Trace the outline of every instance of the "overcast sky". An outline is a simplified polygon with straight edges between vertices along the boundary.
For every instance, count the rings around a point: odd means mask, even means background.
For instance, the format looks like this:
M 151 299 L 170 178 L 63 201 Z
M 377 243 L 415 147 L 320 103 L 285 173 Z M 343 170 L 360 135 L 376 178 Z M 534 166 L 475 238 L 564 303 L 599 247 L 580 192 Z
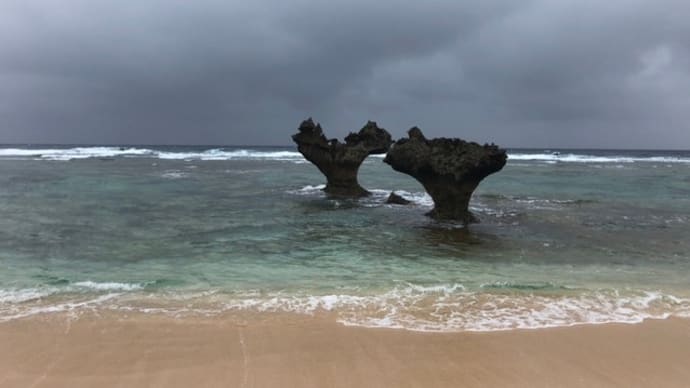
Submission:
M 513 147 L 690 148 L 690 0 L 523 0 L 499 1 L 283 0 L 253 1 L 213 0 L 1 0 L 0 5 L 0 143 L 223 144 L 288 144 L 300 121 L 309 116 L 322 123 L 328 136 L 340 137 L 373 119 L 397 137 L 416 124 L 429 136 L 450 136 Z

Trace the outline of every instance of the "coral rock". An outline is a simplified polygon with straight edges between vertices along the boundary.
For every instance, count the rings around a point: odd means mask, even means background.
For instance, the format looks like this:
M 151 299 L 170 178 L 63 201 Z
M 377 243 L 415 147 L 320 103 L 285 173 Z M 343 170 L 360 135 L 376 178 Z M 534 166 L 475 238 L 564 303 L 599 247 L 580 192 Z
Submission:
M 326 176 L 327 184 L 324 190 L 328 195 L 343 197 L 359 197 L 369 195 L 368 191 L 361 187 L 356 177 L 360 166 L 368 155 L 386 153 L 393 142 L 390 134 L 384 128 L 379 128 L 375 122 L 369 121 L 358 133 L 351 133 L 344 139 L 346 143 L 341 143 L 336 139 L 327 139 L 323 133 L 322 127 L 310 118 L 301 123 L 298 133 L 294 134 L 292 138 L 298 146 L 298 150 Z
M 495 145 L 482 145 L 457 139 L 440 138 L 426 139 L 419 128 L 415 127 L 408 131 L 408 137 L 396 141 L 388 152 L 384 162 L 390 165 L 395 170 L 412 176 L 422 184 L 434 201 L 435 207 L 428 215 L 436 219 L 461 221 L 465 224 L 478 221 L 468 208 L 471 195 L 478 185 L 485 177 L 502 169 L 507 159 L 506 152 Z

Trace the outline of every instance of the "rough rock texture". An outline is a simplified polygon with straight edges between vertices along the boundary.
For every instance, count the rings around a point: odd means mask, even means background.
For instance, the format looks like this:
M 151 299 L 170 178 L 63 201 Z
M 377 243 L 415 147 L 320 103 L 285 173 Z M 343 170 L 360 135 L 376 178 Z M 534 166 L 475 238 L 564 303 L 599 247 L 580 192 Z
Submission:
M 412 176 L 423 185 L 434 201 L 435 207 L 428 215 L 436 219 L 459 220 L 466 224 L 477 220 L 468 209 L 470 197 L 483 178 L 502 169 L 506 162 L 506 152 L 495 145 L 482 145 L 457 139 L 440 138 L 427 140 L 419 128 L 415 127 L 408 131 L 409 138 L 404 138 L 397 141 L 388 152 L 384 162 L 390 165 L 395 170 Z
M 392 191 L 386 201 L 387 204 L 391 204 L 406 205 L 411 203 L 412 202 L 408 200 L 399 195 Z
M 301 123 L 298 133 L 292 136 L 293 141 L 298 144 L 298 150 L 326 176 L 327 184 L 324 191 L 330 195 L 348 197 L 359 197 L 371 194 L 359 185 L 357 178 L 358 169 L 368 155 L 386 153 L 393 142 L 391 136 L 385 129 L 379 128 L 375 122 L 369 121 L 358 133 L 351 133 L 344 139 L 346 143 L 341 143 L 335 139 L 328 139 L 324 136 L 321 126 L 309 118 Z

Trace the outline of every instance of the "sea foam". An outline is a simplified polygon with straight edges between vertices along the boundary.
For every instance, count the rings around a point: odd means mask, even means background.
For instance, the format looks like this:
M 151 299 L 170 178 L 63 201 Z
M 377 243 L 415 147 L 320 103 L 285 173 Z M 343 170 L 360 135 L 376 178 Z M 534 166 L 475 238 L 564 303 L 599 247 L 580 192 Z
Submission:
M 462 285 L 441 285 L 428 287 L 415 286 L 401 287 L 379 295 L 359 295 L 337 294 L 314 296 L 266 295 L 262 298 L 241 299 L 226 303 L 225 310 L 246 309 L 268 312 L 289 312 L 307 314 L 315 314 L 321 312 L 335 312 L 340 323 L 352 326 L 395 328 L 417 331 L 444 332 L 473 331 L 496 331 L 518 329 L 532 329 L 590 324 L 617 323 L 639 323 L 646 319 L 664 319 L 670 316 L 690 317 L 690 300 L 652 291 L 646 291 L 628 296 L 620 296 L 614 291 L 593 292 L 582 295 L 556 296 L 490 294 L 466 291 Z
M 111 290 L 120 291 L 130 291 L 143 289 L 145 285 L 134 283 L 106 282 L 82 281 L 74 283 L 74 286 L 89 289 L 101 291 Z
M 24 149 L 12 148 L 0 149 L 0 157 L 20 157 L 53 160 L 61 160 L 63 161 L 75 159 L 100 158 L 104 158 L 120 156 L 154 156 L 156 152 L 148 149 L 136 148 L 104 147 L 77 147 L 66 149 Z
M 40 301 L 48 293 L 33 289 L 0 291 L 0 322 L 40 314 L 69 312 L 77 314 L 86 311 L 109 310 L 178 315 L 197 315 L 210 316 L 234 312 L 249 311 L 269 313 L 282 312 L 311 315 L 326 313 L 334 315 L 336 320 L 344 325 L 403 329 L 415 331 L 445 332 L 532 329 L 590 324 L 617 323 L 639 323 L 646 319 L 664 319 L 671 316 L 690 317 L 690 299 L 652 290 L 620 291 L 615 289 L 581 290 L 558 287 L 548 284 L 528 285 L 529 291 L 519 285 L 498 282 L 483 285 L 480 290 L 469 290 L 461 283 L 423 285 L 406 283 L 376 292 L 354 289 L 345 292 L 316 294 L 306 292 L 268 291 L 256 290 L 175 292 L 174 297 L 167 292 L 155 293 L 143 293 L 140 283 L 74 282 L 73 287 L 82 287 L 92 290 L 91 294 L 65 294 L 52 301 Z
M 38 149 L 26 148 L 0 148 L 0 158 L 9 159 L 20 158 L 65 161 L 77 159 L 99 158 L 132 157 L 153 158 L 171 160 L 200 160 L 204 161 L 225 160 L 265 160 L 288 161 L 296 163 L 308 163 L 298 151 L 280 150 L 232 149 L 216 148 L 196 151 L 178 150 L 162 150 L 146 148 L 94 146 L 95 147 L 51 148 Z M 638 162 L 649 162 L 669 164 L 680 163 L 690 163 L 690 158 L 686 157 L 664 156 L 636 156 L 616 155 L 606 156 L 572 153 L 563 154 L 543 152 L 528 153 L 516 151 L 507 153 L 509 162 L 520 161 L 532 161 L 544 163 L 556 163 L 560 162 L 575 163 L 607 163 L 626 164 Z M 385 154 L 377 154 L 370 157 L 377 159 L 385 158 Z
M 508 161 L 535 161 L 549 163 L 565 162 L 570 163 L 627 163 L 644 162 L 667 163 L 690 163 L 690 158 L 663 156 L 636 157 L 630 156 L 601 156 L 582 154 L 576 154 L 572 153 L 564 154 L 538 153 L 508 153 Z
M 13 306 L 9 308 L 0 304 L 0 322 L 4 322 L 38 315 L 56 313 L 63 313 L 80 314 L 86 311 L 94 311 L 100 307 L 105 302 L 113 299 L 121 294 L 115 293 L 109 293 L 84 300 L 63 302 L 64 303 L 46 304 L 32 305 L 25 308 L 18 308 Z
M 6 303 L 4 304 L 15 303 L 20 303 L 35 300 L 52 294 L 56 291 L 52 289 L 26 288 L 28 289 L 0 289 L 0 303 Z
M 172 160 L 202 160 L 206 161 L 221 160 L 266 160 L 289 161 L 304 161 L 303 157 L 299 152 L 287 151 L 261 151 L 244 149 L 234 150 L 212 149 L 192 152 L 182 151 L 165 151 L 145 148 L 105 147 L 76 147 L 64 149 L 32 149 L 10 148 L 0 149 L 0 158 L 20 158 L 65 161 L 77 159 L 127 157 L 139 157 Z
M 299 152 L 285 151 L 263 151 L 243 150 L 225 151 L 221 149 L 212 149 L 200 152 L 156 152 L 156 156 L 161 159 L 204 160 L 233 160 L 237 159 L 291 161 L 304 159 Z

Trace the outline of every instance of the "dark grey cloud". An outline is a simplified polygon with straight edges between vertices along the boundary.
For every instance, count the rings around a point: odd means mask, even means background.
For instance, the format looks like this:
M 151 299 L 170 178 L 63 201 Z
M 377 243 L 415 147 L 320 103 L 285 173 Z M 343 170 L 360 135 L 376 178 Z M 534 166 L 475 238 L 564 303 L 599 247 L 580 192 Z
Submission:
M 342 136 L 372 118 L 398 136 L 415 124 L 432 136 L 459 136 L 479 141 L 492 141 L 509 146 L 690 148 L 690 24 L 686 22 L 690 4 L 684 0 L 551 1 L 547 0 L 461 2 L 457 1 L 318 1 L 314 0 L 239 2 L 215 0 L 145 0 L 134 2 L 79 0 L 6 0 L 0 3 L 0 142 L 87 143 L 285 144 L 301 119 L 314 115 L 332 136 Z

